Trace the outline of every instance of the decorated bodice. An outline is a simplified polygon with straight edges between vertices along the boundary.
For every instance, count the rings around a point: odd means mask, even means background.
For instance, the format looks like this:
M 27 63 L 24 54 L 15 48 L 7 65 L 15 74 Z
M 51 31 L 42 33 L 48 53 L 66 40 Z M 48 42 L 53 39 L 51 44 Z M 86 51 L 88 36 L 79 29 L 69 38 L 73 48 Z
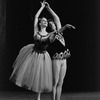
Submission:
M 50 39 L 48 35 L 43 36 L 39 33 L 36 33 L 38 34 L 34 36 L 34 41 L 35 47 L 34 48 L 37 52 L 41 52 L 46 51 L 47 48 L 50 42 Z

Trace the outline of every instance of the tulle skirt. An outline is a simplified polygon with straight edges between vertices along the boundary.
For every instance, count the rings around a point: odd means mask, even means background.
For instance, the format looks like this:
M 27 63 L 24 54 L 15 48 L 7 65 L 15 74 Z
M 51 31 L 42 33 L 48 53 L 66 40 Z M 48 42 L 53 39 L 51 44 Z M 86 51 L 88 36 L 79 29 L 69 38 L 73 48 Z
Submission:
M 21 87 L 24 87 L 35 92 L 48 92 L 52 91 L 52 64 L 51 59 L 47 51 L 44 53 L 39 53 L 34 50 L 34 44 L 30 44 L 26 46 L 21 49 L 13 65 L 13 67 L 14 69 L 10 78 L 14 83 L 15 81 L 15 84 Z

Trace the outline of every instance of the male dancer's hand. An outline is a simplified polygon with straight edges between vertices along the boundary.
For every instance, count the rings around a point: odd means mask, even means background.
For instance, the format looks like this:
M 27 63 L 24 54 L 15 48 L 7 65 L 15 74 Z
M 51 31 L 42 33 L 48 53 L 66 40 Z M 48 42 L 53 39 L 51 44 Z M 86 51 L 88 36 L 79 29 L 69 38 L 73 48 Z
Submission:
M 44 1 L 45 7 L 48 8 L 50 7 L 49 3 L 48 3 Z
M 72 25 L 68 24 L 65 25 L 69 28 L 71 28 L 75 29 L 76 28 Z

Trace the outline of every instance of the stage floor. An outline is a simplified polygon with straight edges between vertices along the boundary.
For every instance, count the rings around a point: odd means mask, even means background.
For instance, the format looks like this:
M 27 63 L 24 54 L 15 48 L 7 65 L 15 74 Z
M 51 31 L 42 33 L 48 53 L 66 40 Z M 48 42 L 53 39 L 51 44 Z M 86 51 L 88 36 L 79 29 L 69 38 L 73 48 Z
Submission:
M 36 94 L 32 93 L 34 94 L 27 92 L 1 92 L 0 95 L 0 100 L 36 100 Z M 100 93 L 62 93 L 61 100 L 100 100 Z M 53 100 L 51 98 L 51 94 L 50 93 L 46 94 L 44 92 L 41 96 L 41 100 Z

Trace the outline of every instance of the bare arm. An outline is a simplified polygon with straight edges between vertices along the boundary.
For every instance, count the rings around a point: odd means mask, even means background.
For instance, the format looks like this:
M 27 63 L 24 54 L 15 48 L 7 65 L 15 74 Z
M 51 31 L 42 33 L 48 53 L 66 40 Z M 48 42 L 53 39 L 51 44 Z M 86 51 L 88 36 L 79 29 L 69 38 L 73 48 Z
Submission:
M 34 37 L 38 31 L 38 18 L 40 15 L 45 6 L 43 1 L 43 3 L 42 3 L 41 1 L 41 6 L 37 13 L 36 14 L 34 20 Z
M 66 28 L 71 28 L 75 29 L 75 27 L 73 25 L 67 24 L 66 25 L 62 27 L 61 24 L 60 19 L 54 11 L 52 10 L 47 2 L 45 2 L 47 10 L 51 13 L 54 19 L 55 23 L 57 27 L 58 32 L 62 33 Z
M 54 19 L 54 21 L 57 27 L 57 31 L 58 30 L 61 28 L 61 24 L 60 19 L 57 14 L 53 11 L 47 2 L 45 2 L 47 10 L 50 12 Z

